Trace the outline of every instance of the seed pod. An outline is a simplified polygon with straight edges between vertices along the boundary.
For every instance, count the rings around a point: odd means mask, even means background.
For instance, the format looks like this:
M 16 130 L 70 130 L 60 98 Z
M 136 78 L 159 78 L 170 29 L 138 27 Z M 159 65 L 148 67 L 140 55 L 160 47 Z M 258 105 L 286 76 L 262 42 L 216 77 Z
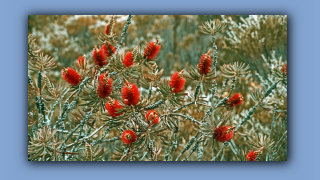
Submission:
M 42 83 L 42 75 L 40 70 L 38 73 L 38 87 L 41 91 Z
M 146 107 L 145 106 L 145 110 L 150 110 L 154 109 L 158 107 L 166 101 L 163 100 L 159 100 L 159 101 L 153 104 Z
M 133 61 L 135 61 L 139 52 L 138 51 L 138 45 L 132 52 Z
M 45 84 L 47 87 L 49 91 L 50 92 L 52 92 L 50 93 L 54 92 L 54 89 L 48 77 L 44 74 L 43 77 Z
M 200 90 L 200 86 L 201 84 L 199 82 L 195 89 L 194 96 L 196 99 L 198 95 Z
M 108 34 L 110 34 L 112 32 L 114 23 L 114 15 L 112 15 L 109 23 L 109 29 Z

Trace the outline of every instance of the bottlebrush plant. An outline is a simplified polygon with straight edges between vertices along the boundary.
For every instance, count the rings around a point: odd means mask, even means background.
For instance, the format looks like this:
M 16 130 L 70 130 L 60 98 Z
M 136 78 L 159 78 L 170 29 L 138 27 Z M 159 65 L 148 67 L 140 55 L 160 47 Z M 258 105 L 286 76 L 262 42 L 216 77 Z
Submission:
M 52 58 L 42 53 L 31 33 L 28 38 L 28 161 L 35 161 L 273 161 L 286 160 L 287 116 L 286 102 L 287 86 L 287 64 L 273 56 L 268 65 L 273 68 L 271 76 L 267 79 L 255 74 L 263 83 L 256 85 L 253 81 L 251 67 L 243 62 L 232 62 L 218 67 L 216 37 L 223 35 L 225 29 L 232 30 L 227 22 L 223 23 L 217 20 L 212 20 L 205 22 L 199 26 L 199 30 L 211 41 L 212 47 L 207 49 L 203 52 L 194 52 L 199 54 L 198 63 L 184 69 L 172 69 L 168 77 L 163 76 L 164 70 L 158 68 L 157 62 L 162 60 L 157 58 L 165 44 L 158 40 L 150 40 L 143 46 L 132 45 L 133 49 L 124 46 L 124 41 L 133 16 L 129 14 L 118 42 L 114 31 L 115 17 L 111 17 L 98 39 L 99 43 L 91 51 L 75 60 L 75 65 L 68 67 L 60 67 L 61 78 L 56 79 L 50 76 L 50 71 L 57 67 L 57 62 Z M 268 114 L 269 119 L 268 123 L 260 122 L 261 113 Z M 250 87 L 245 87 L 250 83 L 254 84 Z

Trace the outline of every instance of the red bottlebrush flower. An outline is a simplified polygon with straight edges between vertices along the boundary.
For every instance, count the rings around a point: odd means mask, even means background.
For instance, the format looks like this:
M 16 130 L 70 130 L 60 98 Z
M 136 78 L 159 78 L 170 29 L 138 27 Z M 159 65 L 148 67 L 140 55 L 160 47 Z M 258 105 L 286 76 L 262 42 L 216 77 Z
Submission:
M 186 80 L 182 77 L 182 75 L 184 71 L 183 69 L 180 73 L 176 71 L 177 72 L 174 72 L 171 78 L 169 85 L 171 86 L 172 90 L 172 92 L 176 93 L 180 92 L 183 88 Z
M 246 158 L 248 161 L 255 161 L 256 160 L 258 156 L 260 156 L 264 148 L 262 146 L 259 150 L 255 151 L 249 151 L 251 152 L 247 153 Z
M 134 54 L 132 52 L 128 52 L 125 56 L 122 62 L 123 62 L 123 64 L 127 67 L 129 67 L 133 65 L 134 64 L 133 61 L 134 59 L 132 55 Z
M 285 64 L 282 68 L 282 72 L 285 73 L 286 77 L 287 75 L 287 64 Z
M 129 83 L 126 79 L 126 84 L 123 86 L 122 91 L 122 97 L 125 105 L 132 105 L 136 106 L 138 103 L 140 99 L 140 93 L 136 84 Z
M 103 44 L 101 48 L 104 54 L 105 58 L 110 58 L 116 51 L 116 49 L 110 44 L 109 43 L 107 47 L 107 45 Z
M 100 49 L 95 48 L 93 51 L 92 56 L 94 57 L 92 57 L 94 62 L 96 66 L 100 67 L 100 68 L 107 64 L 108 64 L 108 62 L 105 57 L 104 53 L 102 49 L 98 50 Z
M 121 109 L 122 107 L 118 101 L 116 100 L 112 100 L 110 97 L 109 99 L 109 103 L 108 101 L 105 105 L 108 112 L 112 117 L 115 117 L 120 115 L 124 113 L 117 113 L 117 109 Z
M 111 78 L 108 78 L 108 74 L 106 72 L 105 74 L 101 74 L 99 77 L 99 81 L 97 89 L 97 95 L 101 98 L 105 98 L 111 94 L 112 90 L 112 82 L 113 82 Z
M 257 157 L 257 154 L 253 151 L 249 151 L 251 152 L 247 153 L 246 158 L 248 161 L 255 161 Z
M 108 35 L 110 30 L 110 26 L 109 23 L 106 27 L 105 32 L 106 35 Z
M 207 53 L 207 54 L 204 54 L 200 57 L 198 67 L 199 71 L 201 75 L 205 75 L 209 73 L 211 69 L 212 61 L 210 54 L 209 56 L 210 52 L 210 49 Z
M 234 131 L 235 127 L 225 126 L 221 126 L 219 127 L 214 129 L 214 137 L 217 141 L 224 142 L 231 140 L 234 134 Z
M 121 138 L 121 140 L 122 140 L 124 144 L 129 145 L 135 141 L 137 140 L 137 136 L 136 133 L 131 130 L 125 130 L 127 131 L 123 131 Z
M 148 59 L 149 60 L 151 60 L 155 58 L 159 52 L 161 48 L 161 45 L 158 45 L 158 39 L 156 42 L 150 41 L 148 46 L 146 48 L 144 52 L 144 57 Z
M 75 86 L 79 84 L 81 81 L 81 75 L 77 74 L 79 73 L 73 69 L 69 67 L 67 68 L 63 68 L 62 71 L 62 78 L 66 81 L 71 85 Z
M 228 103 L 230 107 L 232 107 L 240 105 L 243 101 L 243 96 L 239 93 L 236 94 L 230 98 L 229 97 Z
M 84 66 L 85 62 L 86 64 L 85 56 L 79 56 L 78 60 L 78 64 L 80 67 Z
M 151 110 L 147 112 L 146 116 L 147 122 L 152 123 L 152 126 L 156 125 L 159 121 L 160 119 L 156 111 L 155 110 Z

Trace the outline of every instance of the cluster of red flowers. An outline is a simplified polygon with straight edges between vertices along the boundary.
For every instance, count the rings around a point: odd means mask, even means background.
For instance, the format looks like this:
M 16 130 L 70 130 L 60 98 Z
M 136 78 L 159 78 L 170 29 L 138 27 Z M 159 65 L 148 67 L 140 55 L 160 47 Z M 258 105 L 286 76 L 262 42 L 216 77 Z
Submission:
M 158 45 L 158 39 L 156 42 L 150 41 L 148 46 L 147 47 L 144 52 L 144 57 L 148 59 L 149 60 L 151 60 L 155 58 L 159 52 L 161 48 L 161 45 Z
M 228 103 L 230 107 L 232 107 L 240 105 L 243 101 L 243 96 L 239 93 L 238 93 L 233 96 L 229 98 Z
M 234 131 L 235 127 L 231 127 L 226 125 L 227 126 L 221 126 L 214 129 L 214 138 L 218 141 L 223 142 L 230 141 L 234 135 Z
M 127 130 L 122 132 L 121 140 L 122 140 L 124 144 L 129 145 L 135 141 L 137 140 L 137 136 L 135 132 L 131 130 Z
M 112 82 L 113 84 L 112 78 L 110 78 L 108 77 L 108 73 L 104 73 L 99 76 L 97 90 L 97 95 L 101 98 L 105 98 L 109 96 L 111 94 L 112 90 Z
M 157 125 L 160 119 L 156 111 L 155 110 L 151 110 L 149 111 L 148 111 L 146 115 L 146 119 L 148 123 L 152 124 L 152 126 L 156 125 L 156 123 Z
M 71 85 L 75 86 L 79 84 L 81 81 L 81 75 L 77 74 L 79 73 L 73 69 L 69 67 L 67 68 L 63 68 L 62 71 L 62 78 L 66 81 Z
M 287 75 L 287 64 L 285 64 L 282 68 L 282 72 L 285 73 L 286 77 Z
M 199 71 L 201 75 L 205 75 L 209 73 L 211 69 L 212 61 L 210 54 L 209 56 L 210 52 L 210 49 L 207 53 L 207 54 L 204 54 L 200 57 L 198 67 Z
M 122 93 L 123 103 L 128 106 L 132 105 L 135 106 L 139 103 L 140 97 L 140 93 L 136 84 L 130 83 L 127 80 L 122 89 Z M 95 48 L 93 51 L 92 56 L 95 66 L 102 67 L 108 63 L 107 58 L 110 58 L 115 52 L 115 48 L 110 44 L 103 44 L 100 49 Z M 97 95 L 101 98 L 106 98 L 112 93 L 112 78 L 109 78 L 107 73 L 99 75 L 97 90 Z M 231 140 L 234 134 L 234 128 L 226 125 L 214 129 L 214 137 L 217 141 L 224 142 Z M 184 86 L 186 80 L 182 77 L 184 72 L 183 70 L 180 72 L 175 72 L 173 73 L 169 84 L 172 89 L 172 92 L 177 93 L 181 92 Z M 77 85 L 81 82 L 81 77 L 73 68 L 63 69 L 62 77 L 71 85 Z M 200 57 L 198 67 L 199 71 L 203 76 L 209 73 L 211 69 L 212 60 L 208 50 L 208 54 L 204 54 Z M 161 46 L 156 42 L 151 41 L 144 52 L 144 57 L 151 61 L 159 52 Z M 121 104 L 116 100 L 112 100 L 109 96 L 109 101 L 105 105 L 107 111 L 112 117 L 116 117 L 123 114 L 116 111 L 122 108 Z M 127 130 L 122 133 L 122 139 L 123 143 L 129 145 L 137 139 L 136 133 L 131 130 Z M 160 119 L 156 110 L 151 110 L 146 113 L 146 121 L 153 126 L 159 123 Z M 243 102 L 243 98 L 241 94 L 237 93 L 228 100 L 229 107 L 233 107 L 239 105 Z M 132 67 L 134 58 L 132 52 L 127 52 L 123 60 L 123 64 L 127 67 Z M 85 62 L 85 57 L 79 57 L 78 62 L 79 66 L 82 66 Z M 105 34 L 109 34 L 109 25 L 107 25 Z
M 105 107 L 109 114 L 114 118 L 123 114 L 118 112 L 123 106 L 115 99 L 111 99 L 110 97 L 112 90 L 113 79 L 108 76 L 108 73 L 104 73 L 99 76 L 96 90 L 98 97 L 103 99 L 109 97 L 108 103 L 105 103 Z M 108 60 L 117 50 L 110 44 L 103 44 L 99 50 L 96 46 L 92 53 L 92 57 L 94 64 L 100 68 L 108 64 Z M 122 94 L 123 103 L 128 106 L 137 106 L 140 100 L 140 93 L 137 85 L 126 81 L 121 90 Z M 223 125 L 214 128 L 213 138 L 220 142 L 230 141 L 234 135 L 235 127 L 231 127 L 230 125 Z M 182 91 L 186 81 L 183 77 L 184 69 L 181 72 L 175 71 L 172 75 L 171 79 L 169 83 L 173 93 L 178 93 Z M 208 74 L 211 70 L 212 64 L 212 58 L 209 51 L 201 56 L 200 55 L 199 63 L 197 66 L 200 74 L 204 76 Z M 67 68 L 63 68 L 62 72 L 62 76 L 70 85 L 77 86 L 81 81 L 81 74 L 69 67 Z M 143 54 L 145 59 L 153 60 L 159 52 L 161 47 L 156 40 L 156 42 L 150 41 Z M 138 137 L 134 131 L 130 130 L 124 130 L 121 135 L 121 139 L 125 145 L 129 145 L 136 141 Z M 148 110 L 145 116 L 150 126 L 154 126 L 159 123 L 160 119 L 156 110 Z M 230 107 L 235 107 L 243 103 L 243 96 L 239 93 L 237 93 L 228 99 L 227 104 Z M 127 52 L 122 62 L 128 68 L 134 64 L 135 57 L 134 56 L 134 52 Z M 259 151 L 249 151 L 246 155 L 246 159 L 249 161 L 255 161 L 263 149 L 262 147 Z M 80 67 L 84 67 L 86 63 L 85 56 L 80 56 L 78 59 L 78 63 Z M 281 69 L 284 74 L 287 75 L 287 63 Z M 110 34 L 110 25 L 108 24 L 105 30 L 106 35 Z
M 124 113 L 117 113 L 117 109 L 121 109 L 122 107 L 118 101 L 116 100 L 112 100 L 110 97 L 109 100 L 106 104 L 105 103 L 106 109 L 108 112 L 112 117 L 116 117 L 122 114 Z
M 183 88 L 186 80 L 182 77 L 182 75 L 184 72 L 184 70 L 180 71 L 182 72 L 174 72 L 171 78 L 171 80 L 169 84 L 171 86 L 172 90 L 172 92 L 177 93 L 181 91 L 182 91 Z

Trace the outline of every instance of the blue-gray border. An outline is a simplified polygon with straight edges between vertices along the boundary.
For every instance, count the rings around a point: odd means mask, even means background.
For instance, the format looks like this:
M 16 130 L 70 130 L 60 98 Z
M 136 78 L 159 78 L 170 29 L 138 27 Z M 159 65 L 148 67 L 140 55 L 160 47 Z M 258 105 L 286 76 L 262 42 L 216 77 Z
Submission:
M 191 1 L 174 1 L 170 0 L 152 1 L 130 0 L 113 1 L 77 0 L 68 1 L 62 0 L 49 1 L 31 0 L 22 2 L 12 1 L 2 2 L 1 19 L 1 72 L 1 121 L 0 125 L 1 141 L 1 179 L 79 179 L 161 179 L 165 178 L 174 179 L 198 179 L 202 178 L 217 179 L 257 179 L 261 180 L 278 179 L 316 179 L 319 174 L 315 169 L 319 169 L 316 164 L 319 159 L 319 140 L 315 140 L 320 120 L 316 115 L 320 98 L 317 94 L 320 87 L 319 80 L 316 80 L 318 67 L 320 66 L 318 54 L 319 30 L 319 14 L 317 7 L 320 7 L 320 1 L 312 0 L 297 1 L 283 0 L 267 0 L 263 1 L 243 0 L 205 1 L 201 0 Z M 27 15 L 34 14 L 283 14 L 288 15 L 288 29 L 289 89 L 288 94 L 289 98 L 288 105 L 289 118 L 288 158 L 288 162 L 188 162 L 105 162 L 68 162 L 64 163 L 58 162 L 27 162 L 27 134 L 26 130 L 27 92 L 26 78 L 27 70 L 26 56 L 27 46 Z

